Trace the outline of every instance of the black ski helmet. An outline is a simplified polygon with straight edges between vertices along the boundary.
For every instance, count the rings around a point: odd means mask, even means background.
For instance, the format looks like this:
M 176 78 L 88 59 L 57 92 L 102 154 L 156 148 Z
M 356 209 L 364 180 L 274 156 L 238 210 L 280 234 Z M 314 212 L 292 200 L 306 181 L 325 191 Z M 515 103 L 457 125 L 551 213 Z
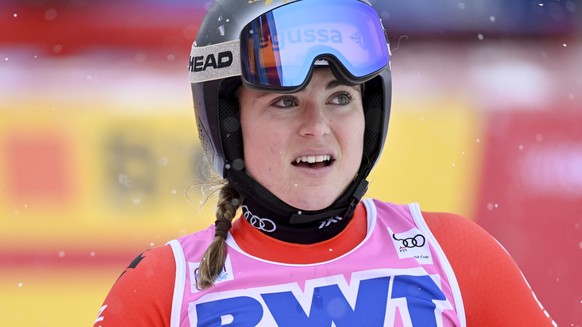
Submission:
M 366 178 L 379 158 L 386 139 L 389 120 L 391 100 L 391 77 L 389 59 L 389 46 L 380 19 L 367 0 L 214 0 L 207 13 L 199 29 L 190 57 L 189 70 L 199 137 L 205 154 L 217 173 L 222 177 L 227 179 L 234 188 L 245 196 L 259 199 L 282 213 L 288 213 L 296 223 L 309 222 L 332 216 L 340 216 L 351 215 L 355 206 L 367 190 Z M 363 102 L 365 125 L 363 156 L 359 171 L 345 191 L 330 207 L 316 211 L 306 211 L 292 207 L 276 197 L 245 172 L 242 136 L 239 117 L 239 104 L 234 94 L 237 88 L 243 83 L 247 84 L 247 80 L 241 77 L 241 71 L 249 70 L 249 66 L 241 56 L 244 52 L 242 32 L 254 21 L 261 17 L 266 21 L 266 16 L 281 8 L 289 9 L 293 6 L 317 4 L 325 6 L 328 11 L 333 12 L 340 2 L 349 5 L 360 6 L 365 5 L 375 16 L 371 19 L 383 30 L 380 37 L 378 33 L 370 37 L 377 39 L 382 38 L 381 43 L 386 46 L 385 65 L 363 78 L 353 76 L 344 64 L 344 59 L 340 50 L 336 53 L 322 51 L 315 57 L 305 57 L 306 65 L 313 67 L 315 61 L 325 59 L 336 78 L 349 84 L 364 83 Z M 303 84 L 296 87 L 292 90 L 280 90 L 280 92 L 293 92 L 305 86 L 310 77 L 310 72 Z M 297 15 L 296 20 L 301 21 L 302 17 Z

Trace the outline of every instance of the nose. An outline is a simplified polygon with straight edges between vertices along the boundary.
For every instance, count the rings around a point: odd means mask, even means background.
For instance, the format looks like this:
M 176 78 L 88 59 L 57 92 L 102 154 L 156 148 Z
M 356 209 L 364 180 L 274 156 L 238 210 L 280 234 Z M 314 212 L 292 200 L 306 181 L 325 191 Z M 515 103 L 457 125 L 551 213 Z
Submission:
M 331 119 L 326 114 L 325 107 L 309 101 L 308 103 L 304 104 L 301 114 L 301 123 L 299 132 L 303 136 L 323 136 L 330 133 L 331 129 L 330 130 Z

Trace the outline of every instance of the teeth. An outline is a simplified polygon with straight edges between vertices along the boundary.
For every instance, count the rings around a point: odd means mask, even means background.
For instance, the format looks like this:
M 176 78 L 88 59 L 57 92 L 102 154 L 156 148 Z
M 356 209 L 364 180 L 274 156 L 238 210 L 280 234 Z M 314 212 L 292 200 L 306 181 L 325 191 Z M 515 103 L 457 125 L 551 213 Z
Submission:
M 330 155 L 319 155 L 317 156 L 303 156 L 299 157 L 296 159 L 296 163 L 306 162 L 308 163 L 312 163 L 328 161 L 332 160 Z

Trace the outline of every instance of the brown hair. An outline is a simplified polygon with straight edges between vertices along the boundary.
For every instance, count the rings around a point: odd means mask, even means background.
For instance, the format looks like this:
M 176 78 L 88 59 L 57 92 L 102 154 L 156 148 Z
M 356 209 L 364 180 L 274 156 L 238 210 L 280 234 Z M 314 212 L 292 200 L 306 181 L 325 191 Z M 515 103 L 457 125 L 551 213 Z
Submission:
M 216 211 L 215 232 L 214 239 L 205 252 L 201 261 L 199 268 L 199 274 L 196 287 L 201 290 L 207 289 L 213 286 L 214 282 L 223 270 L 227 253 L 226 242 L 226 237 L 231 226 L 232 221 L 235 217 L 238 209 L 241 205 L 242 201 L 241 195 L 227 182 L 220 187 L 219 192 Z

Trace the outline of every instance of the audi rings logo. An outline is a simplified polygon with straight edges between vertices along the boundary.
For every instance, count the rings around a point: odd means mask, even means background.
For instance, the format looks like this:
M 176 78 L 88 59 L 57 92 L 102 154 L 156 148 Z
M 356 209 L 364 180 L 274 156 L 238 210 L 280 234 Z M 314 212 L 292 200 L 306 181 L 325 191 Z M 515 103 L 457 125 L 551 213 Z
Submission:
M 425 243 L 425 238 L 422 234 L 418 234 L 413 237 L 406 238 L 400 239 L 396 237 L 396 234 L 393 234 L 393 239 L 397 241 L 400 241 L 403 247 L 408 248 L 423 247 Z
M 243 210 L 243 215 L 248 222 L 255 228 L 268 233 L 276 231 L 276 227 L 275 223 L 271 220 L 267 218 L 262 218 L 257 216 L 253 214 L 249 211 L 247 206 L 242 206 Z

